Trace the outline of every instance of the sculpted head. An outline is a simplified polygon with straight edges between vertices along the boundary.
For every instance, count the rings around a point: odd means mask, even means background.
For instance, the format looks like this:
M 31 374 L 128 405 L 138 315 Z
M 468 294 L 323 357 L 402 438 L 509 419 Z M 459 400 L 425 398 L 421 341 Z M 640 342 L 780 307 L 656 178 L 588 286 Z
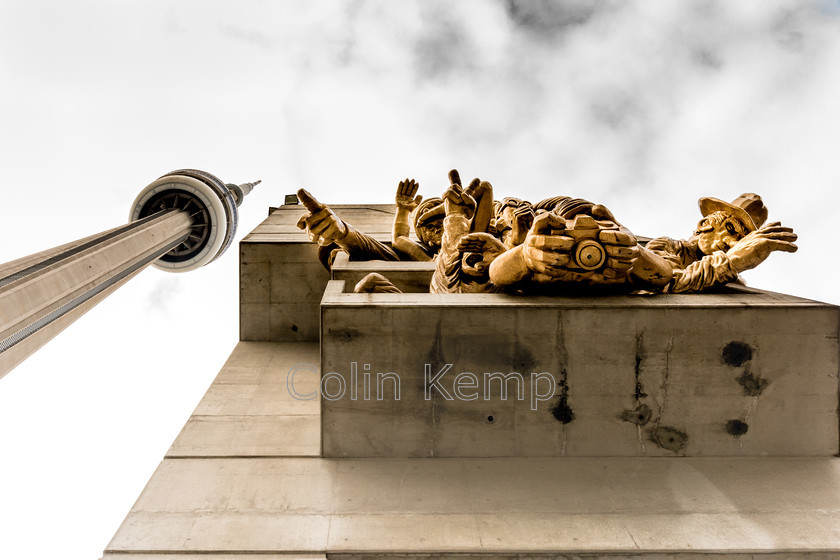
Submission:
M 521 242 L 521 240 L 514 240 L 514 225 L 525 206 L 531 208 L 531 203 L 517 198 L 507 197 L 500 201 L 496 200 L 493 204 L 493 211 L 494 215 L 491 221 L 491 232 L 498 238 L 508 247 L 513 247 Z M 531 222 L 533 212 L 531 210 Z
M 441 245 L 443 232 L 443 222 L 445 215 L 443 200 L 437 196 L 423 200 L 412 213 L 414 231 L 419 239 L 428 247 L 435 250 L 439 249 Z
M 763 224 L 767 216 L 767 210 L 759 196 L 753 193 L 745 193 L 740 196 L 730 203 L 711 197 L 700 199 L 699 204 L 703 218 L 698 224 L 694 237 L 698 244 L 699 250 L 704 254 L 711 254 L 717 251 L 727 251 L 740 240 Z

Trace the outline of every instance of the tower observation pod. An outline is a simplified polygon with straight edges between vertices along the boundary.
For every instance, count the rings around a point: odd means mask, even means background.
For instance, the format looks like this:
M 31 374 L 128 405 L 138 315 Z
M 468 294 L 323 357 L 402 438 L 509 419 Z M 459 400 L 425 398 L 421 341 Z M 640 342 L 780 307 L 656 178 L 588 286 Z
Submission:
M 238 222 L 238 207 L 246 196 L 260 181 L 238 185 L 224 183 L 210 173 L 184 168 L 162 176 L 142 190 L 132 205 L 127 224 L 63 245 L 0 265 L 0 378 L 112 292 L 149 265 L 171 272 L 185 272 L 201 267 L 222 255 L 232 243 Z

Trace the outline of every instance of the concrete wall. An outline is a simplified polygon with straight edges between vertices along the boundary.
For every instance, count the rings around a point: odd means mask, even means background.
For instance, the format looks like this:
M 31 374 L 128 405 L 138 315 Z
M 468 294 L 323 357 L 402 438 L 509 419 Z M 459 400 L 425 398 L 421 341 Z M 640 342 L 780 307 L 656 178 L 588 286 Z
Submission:
M 792 297 L 745 289 L 717 295 L 670 295 L 591 298 L 542 298 L 499 295 L 349 294 L 341 282 L 331 282 L 321 306 L 322 378 L 332 371 L 342 376 L 347 386 L 343 398 L 322 401 L 322 454 L 329 457 L 636 456 L 832 455 L 838 453 L 838 307 Z M 500 398 L 500 382 L 492 382 L 489 401 L 484 399 L 484 372 L 522 373 L 525 399 L 519 401 L 512 381 L 506 401 Z M 549 372 L 554 378 L 553 396 L 531 409 L 531 372 Z M 453 389 L 454 377 L 466 371 L 478 375 L 477 400 L 459 400 Z M 434 390 L 426 401 L 424 364 L 430 364 L 430 377 L 452 363 L 441 384 L 453 400 Z M 376 400 L 376 372 L 398 374 L 401 399 L 396 400 L 391 379 L 383 383 L 382 400 Z M 371 400 L 363 399 L 365 363 L 372 373 Z M 339 393 L 339 381 L 332 375 L 325 390 L 334 397 Z M 351 373 L 355 366 L 357 383 L 356 401 L 350 397 Z M 536 392 L 547 393 L 545 384 Z
M 240 242 L 240 340 L 290 342 L 317 341 L 319 334 L 319 308 L 321 297 L 330 275 L 317 259 L 317 247 L 295 224 L 306 211 L 301 205 L 287 205 L 273 210 L 267 219 Z M 336 205 L 331 207 L 342 219 L 383 242 L 390 240 L 394 209 L 393 205 Z

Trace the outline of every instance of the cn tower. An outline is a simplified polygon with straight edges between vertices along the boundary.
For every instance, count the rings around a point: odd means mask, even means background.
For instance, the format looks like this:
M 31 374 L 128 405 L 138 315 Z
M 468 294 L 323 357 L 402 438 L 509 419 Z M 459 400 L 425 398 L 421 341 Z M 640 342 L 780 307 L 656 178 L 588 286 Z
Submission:
M 238 185 L 226 184 L 210 173 L 192 169 L 182 169 L 163 175 L 141 191 L 132 205 L 127 224 L 63 245 L 0 265 L 0 378 L 112 292 L 149 265 L 171 272 L 184 272 L 198 268 L 218 258 L 232 244 L 238 221 L 238 207 L 246 196 L 260 181 Z

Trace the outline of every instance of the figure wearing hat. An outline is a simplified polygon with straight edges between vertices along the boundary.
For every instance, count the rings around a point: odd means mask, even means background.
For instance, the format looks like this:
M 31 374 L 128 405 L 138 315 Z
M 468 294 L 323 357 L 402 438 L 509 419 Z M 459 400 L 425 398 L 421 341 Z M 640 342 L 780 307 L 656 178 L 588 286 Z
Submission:
M 699 206 L 703 217 L 693 235 L 687 240 L 679 240 L 663 237 L 651 240 L 641 251 L 639 261 L 632 274 L 634 280 L 648 287 L 673 293 L 700 292 L 737 280 L 739 274 L 760 264 L 774 251 L 796 252 L 797 247 L 793 242 L 798 238 L 791 228 L 781 226 L 780 221 L 764 225 L 768 212 L 759 195 L 746 192 L 730 203 L 711 197 L 699 199 Z

